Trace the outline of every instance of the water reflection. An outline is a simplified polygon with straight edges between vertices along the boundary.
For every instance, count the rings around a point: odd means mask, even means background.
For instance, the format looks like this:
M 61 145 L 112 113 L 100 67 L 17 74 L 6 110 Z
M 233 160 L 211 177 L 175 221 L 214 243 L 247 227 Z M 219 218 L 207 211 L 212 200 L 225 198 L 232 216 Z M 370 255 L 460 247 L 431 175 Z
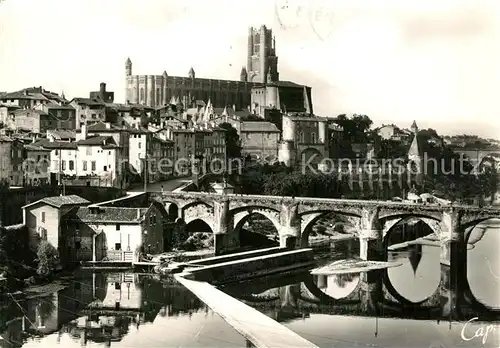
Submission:
M 229 326 L 217 315 L 212 312 L 191 292 L 173 280 L 161 282 L 152 276 L 129 273 L 81 273 L 70 281 L 70 286 L 49 296 L 19 301 L 19 306 L 13 301 L 2 303 L 0 307 L 0 347 L 52 347 L 56 345 L 75 347 L 96 343 L 102 346 L 121 345 L 130 346 L 133 340 L 135 346 L 245 346 L 245 340 Z M 175 332 L 163 335 L 166 327 Z
M 348 274 L 329 275 L 331 276 L 319 275 L 315 276 L 315 282 L 319 289 L 321 289 L 324 293 L 333 298 L 336 299 L 344 298 L 353 292 L 359 284 L 360 280 L 359 274 L 353 273 L 346 273 Z
M 500 329 L 490 333 L 487 342 L 483 345 L 480 338 L 467 341 L 462 341 L 461 332 L 465 322 L 475 317 L 480 318 L 468 325 L 465 332 L 471 338 L 477 330 L 485 330 L 487 325 L 495 325 L 500 319 L 498 307 L 500 288 L 499 280 L 500 272 L 500 258 L 497 250 L 500 243 L 499 226 L 478 232 L 471 231 L 468 243 L 475 248 L 468 248 L 466 261 L 468 270 L 466 279 L 453 280 L 451 267 L 440 264 L 440 247 L 438 243 L 425 245 L 409 245 L 387 253 L 388 260 L 397 260 L 402 266 L 380 271 L 324 276 L 312 275 L 308 272 L 282 277 L 270 277 L 222 287 L 224 291 L 280 322 L 305 338 L 320 346 L 333 346 L 376 345 L 390 347 L 412 346 L 423 347 L 438 343 L 437 346 L 500 347 Z M 407 229 L 405 237 L 396 237 L 395 244 L 422 237 L 422 233 L 409 233 Z

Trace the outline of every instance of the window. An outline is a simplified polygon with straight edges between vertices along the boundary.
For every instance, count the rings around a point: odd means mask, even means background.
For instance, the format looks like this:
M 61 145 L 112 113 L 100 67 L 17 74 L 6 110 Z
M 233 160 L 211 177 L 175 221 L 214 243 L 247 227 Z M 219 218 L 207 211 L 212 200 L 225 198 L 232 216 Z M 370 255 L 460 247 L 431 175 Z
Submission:
M 119 231 L 120 229 L 120 224 L 116 224 L 116 230 Z
M 305 133 L 301 132 L 299 134 L 299 142 L 302 143 L 304 142 L 304 134 Z
M 312 132 L 311 135 L 311 141 L 312 143 L 316 143 L 316 133 Z
M 75 249 L 81 249 L 81 242 L 79 241 L 75 241 Z
M 44 224 L 45 220 L 45 212 L 41 212 L 41 222 L 43 222 Z
M 138 147 L 140 150 L 141 146 L 141 142 L 138 142 Z
M 107 166 L 104 166 L 103 168 L 103 172 L 104 170 L 106 173 L 107 169 Z
M 121 243 L 115 243 L 115 250 L 121 250 Z
M 86 171 L 87 169 L 87 161 L 83 161 L 82 165 L 83 163 L 83 170 Z
M 65 170 L 66 164 L 65 166 L 66 162 L 63 160 L 61 163 L 61 169 L 64 170 Z
M 140 101 L 141 103 L 144 102 L 144 88 L 140 88 Z
M 92 114 L 91 117 L 92 119 L 96 119 L 96 114 Z
M 42 228 L 41 233 L 41 239 L 45 241 L 47 241 L 47 230 L 44 228 Z
M 120 290 L 121 288 L 121 284 L 119 282 L 115 282 L 115 290 Z
M 55 154 L 56 156 L 59 155 L 59 151 L 57 150 L 55 150 Z
M 86 147 L 86 155 L 90 155 L 88 156 L 92 155 L 92 148 L 93 147 L 90 146 Z
M 91 161 L 91 170 L 94 171 L 96 170 L 96 161 Z
M 71 160 L 69 162 L 69 170 L 74 170 L 74 162 L 75 161 Z

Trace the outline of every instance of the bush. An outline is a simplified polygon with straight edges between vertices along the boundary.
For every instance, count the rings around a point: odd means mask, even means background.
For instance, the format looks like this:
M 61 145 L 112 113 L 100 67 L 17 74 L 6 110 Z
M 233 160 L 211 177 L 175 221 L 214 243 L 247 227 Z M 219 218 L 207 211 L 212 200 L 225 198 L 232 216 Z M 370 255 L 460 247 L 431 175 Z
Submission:
M 53 245 L 46 241 L 41 241 L 38 247 L 37 252 L 37 259 L 38 263 L 37 270 L 37 274 L 42 277 L 48 278 L 53 275 L 57 267 L 58 263 L 58 253 L 56 249 Z
M 214 245 L 214 237 L 212 233 L 209 234 L 205 233 L 195 233 L 187 238 L 187 240 L 181 245 L 181 249 L 188 251 L 192 251 L 209 248 L 210 247 Z

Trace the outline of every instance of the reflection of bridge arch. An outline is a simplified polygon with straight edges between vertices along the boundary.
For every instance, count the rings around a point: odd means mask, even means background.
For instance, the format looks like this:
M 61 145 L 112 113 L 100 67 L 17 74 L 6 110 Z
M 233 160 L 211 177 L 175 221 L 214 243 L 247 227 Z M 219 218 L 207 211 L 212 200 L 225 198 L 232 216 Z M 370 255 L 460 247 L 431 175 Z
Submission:
M 255 206 L 255 207 L 249 206 L 251 207 L 247 207 L 237 208 L 230 211 L 230 212 L 233 217 L 234 225 L 234 233 L 240 233 L 241 229 L 245 223 L 251 215 L 260 215 L 268 219 L 273 225 L 279 234 L 281 228 L 280 219 L 280 215 L 279 211 L 271 208 Z
M 413 302 L 407 299 L 398 292 L 392 284 L 388 273 L 388 269 L 385 269 L 383 273 L 383 285 L 387 292 L 391 296 L 395 299 L 401 304 L 405 306 L 412 307 L 434 307 L 441 302 L 441 284 L 437 286 L 436 291 L 427 298 L 421 301 Z
M 496 320 L 500 320 L 500 308 L 492 308 L 486 305 L 481 302 L 477 298 L 473 293 L 468 280 L 464 282 L 463 298 L 467 305 L 469 305 L 471 309 L 475 312 L 473 316 L 479 313 L 486 318 L 490 318 Z

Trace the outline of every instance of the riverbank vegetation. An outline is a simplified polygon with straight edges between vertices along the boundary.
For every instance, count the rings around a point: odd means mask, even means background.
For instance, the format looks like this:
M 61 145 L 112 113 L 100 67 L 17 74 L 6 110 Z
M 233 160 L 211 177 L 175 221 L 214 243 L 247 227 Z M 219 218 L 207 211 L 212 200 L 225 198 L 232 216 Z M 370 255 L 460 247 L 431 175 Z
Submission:
M 5 278 L 4 285 L 11 290 L 17 290 L 29 285 L 40 284 L 50 281 L 58 268 L 57 251 L 51 244 L 45 241 L 40 242 L 38 249 L 36 253 L 31 250 L 29 246 L 29 238 L 27 226 L 20 224 L 15 226 L 0 227 L 0 274 Z
M 498 187 L 498 176 L 493 158 L 487 158 L 482 166 L 468 161 L 443 144 L 443 138 L 433 129 L 420 129 L 417 134 L 420 153 L 424 162 L 423 182 L 419 186 L 409 185 L 406 177 L 402 177 L 401 185 L 395 182 L 391 185 L 385 179 L 380 186 L 375 178 L 371 183 L 369 178 L 349 183 L 347 174 L 340 178 L 335 174 L 303 173 L 295 168 L 289 168 L 282 164 L 254 164 L 245 168 L 239 178 L 233 178 L 232 183 L 236 185 L 242 194 L 259 194 L 279 196 L 304 196 L 322 198 L 376 199 L 390 199 L 394 197 L 403 197 L 410 189 L 419 193 L 430 193 L 447 200 L 464 203 L 471 203 L 471 198 L 492 198 Z M 359 155 L 354 152 L 353 144 L 370 144 L 374 150 L 373 155 L 380 160 L 398 160 L 399 165 L 407 160 L 407 155 L 414 136 L 412 135 L 406 140 L 385 140 L 372 128 L 373 122 L 367 115 L 355 115 L 351 116 L 341 115 L 334 121 L 341 129 L 339 138 L 330 144 L 330 156 L 341 159 L 355 159 Z M 241 148 L 239 137 L 232 130 L 230 140 L 233 157 L 237 155 Z M 362 164 L 364 159 L 360 158 Z

